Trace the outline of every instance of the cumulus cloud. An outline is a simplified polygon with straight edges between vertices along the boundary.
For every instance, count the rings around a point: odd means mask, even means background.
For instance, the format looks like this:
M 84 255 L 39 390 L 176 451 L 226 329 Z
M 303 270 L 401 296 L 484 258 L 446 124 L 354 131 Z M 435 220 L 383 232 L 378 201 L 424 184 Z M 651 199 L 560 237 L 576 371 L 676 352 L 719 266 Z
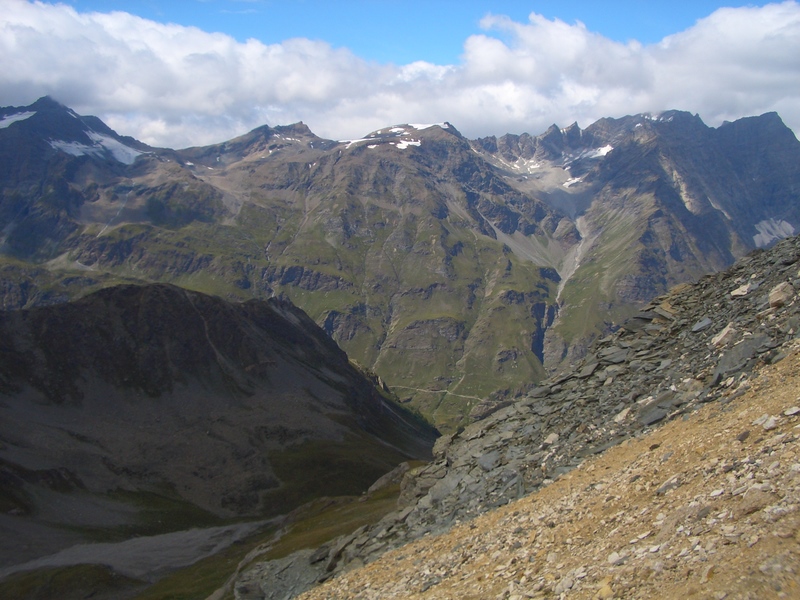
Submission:
M 226 35 L 208 33 L 195 28 L 156 23 L 125 13 L 81 13 L 68 6 L 0 0 L 0 105 L 24 105 L 47 93 L 83 114 L 96 114 L 118 131 L 155 145 L 181 147 L 223 141 L 262 124 L 284 124 L 303 120 L 319 135 L 335 139 L 355 138 L 378 128 L 395 123 L 450 121 L 469 137 L 515 132 L 542 133 L 551 123 L 566 125 L 576 120 L 584 127 L 599 118 L 674 108 L 698 112 L 708 124 L 775 110 L 796 133 L 800 131 L 800 7 L 795 1 L 755 8 L 720 9 L 689 28 L 652 45 L 615 42 L 589 30 L 582 24 L 551 20 L 533 13 L 525 23 L 490 14 L 481 23 L 483 33 L 466 38 L 458 65 L 438 65 L 422 61 L 400 66 L 374 63 L 320 41 L 292 39 L 269 45 L 253 39 L 242 43 Z

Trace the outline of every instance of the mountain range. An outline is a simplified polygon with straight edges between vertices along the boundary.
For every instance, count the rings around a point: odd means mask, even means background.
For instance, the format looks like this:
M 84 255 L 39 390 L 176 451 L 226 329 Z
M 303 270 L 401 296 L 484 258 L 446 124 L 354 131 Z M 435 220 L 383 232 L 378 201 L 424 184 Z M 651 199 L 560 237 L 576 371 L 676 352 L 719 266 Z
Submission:
M 118 283 L 163 282 L 231 299 L 282 297 L 302 308 L 356 361 L 442 430 L 453 431 L 468 421 L 469 413 L 486 398 L 501 402 L 526 392 L 541 379 L 584 356 L 591 341 L 603 337 L 644 302 L 674 285 L 725 267 L 754 248 L 767 246 L 800 229 L 800 142 L 774 112 L 710 128 L 697 116 L 679 111 L 603 119 L 585 128 L 553 126 L 541 135 L 510 135 L 468 140 L 450 123 L 396 125 L 348 141 L 321 140 L 303 124 L 260 128 L 223 144 L 178 150 L 153 148 L 109 130 L 98 118 L 80 116 L 48 97 L 29 106 L 0 109 L 0 238 L 3 307 L 10 309 L 57 303 Z
M 46 97 L 29 106 L 0 108 L 0 527 L 0 574 L 73 562 L 78 543 L 151 536 L 205 525 L 205 534 L 239 536 L 320 496 L 356 495 L 403 460 L 436 458 L 406 473 L 398 511 L 292 563 L 314 581 L 536 488 L 631 434 L 707 401 L 731 396 L 741 369 L 782 358 L 777 349 L 798 330 L 791 310 L 761 321 L 773 303 L 758 286 L 798 288 L 796 240 L 736 262 L 736 269 L 689 290 L 677 285 L 725 268 L 754 249 L 769 247 L 800 229 L 800 143 L 774 112 L 709 128 L 697 116 L 678 111 L 602 120 L 582 129 L 576 124 L 543 132 L 468 140 L 451 123 L 394 125 L 345 142 L 321 139 L 302 124 L 259 128 L 223 144 L 178 150 L 150 147 Z M 263 593 L 265 579 L 253 573 L 235 581 L 236 594 Z M 158 578 L 157 568 L 118 572 L 141 579 Z

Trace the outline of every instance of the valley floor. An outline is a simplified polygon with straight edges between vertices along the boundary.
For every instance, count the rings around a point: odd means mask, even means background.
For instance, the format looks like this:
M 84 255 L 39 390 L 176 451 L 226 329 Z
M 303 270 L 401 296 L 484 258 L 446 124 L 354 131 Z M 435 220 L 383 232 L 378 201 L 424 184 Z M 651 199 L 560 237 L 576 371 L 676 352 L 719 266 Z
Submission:
M 800 598 L 800 347 L 796 347 L 787 358 L 752 375 L 748 391 L 726 403 L 711 403 L 648 434 L 630 440 L 592 459 L 538 492 L 478 518 L 456 526 L 444 535 L 426 537 L 389 553 L 365 567 L 353 570 L 301 596 L 302 600 L 345 599 L 510 599 L 538 598 L 611 599 L 690 598 L 722 600 L 759 600 L 769 598 Z
M 120 542 L 85 544 L 74 545 L 57 553 L 20 564 L 0 569 L 0 579 L 20 571 L 87 564 L 102 564 L 113 568 L 116 572 L 126 576 L 145 580 L 156 579 L 166 573 L 192 564 L 203 558 L 216 554 L 271 522 L 280 521 L 280 517 L 267 521 L 252 522 L 204 529 L 198 528 L 158 535 L 137 537 Z

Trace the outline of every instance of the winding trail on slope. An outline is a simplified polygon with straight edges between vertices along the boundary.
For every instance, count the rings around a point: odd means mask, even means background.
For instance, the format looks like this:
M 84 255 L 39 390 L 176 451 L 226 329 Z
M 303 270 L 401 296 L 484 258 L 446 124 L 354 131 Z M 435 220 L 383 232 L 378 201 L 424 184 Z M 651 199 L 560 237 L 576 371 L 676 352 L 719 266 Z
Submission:
M 427 393 L 440 394 L 450 395 L 458 397 L 479 400 L 483 400 L 483 398 L 478 397 L 474 396 L 464 395 L 451 392 L 447 390 L 434 390 L 411 387 L 407 386 L 395 385 L 391 385 L 390 388 L 404 389 Z

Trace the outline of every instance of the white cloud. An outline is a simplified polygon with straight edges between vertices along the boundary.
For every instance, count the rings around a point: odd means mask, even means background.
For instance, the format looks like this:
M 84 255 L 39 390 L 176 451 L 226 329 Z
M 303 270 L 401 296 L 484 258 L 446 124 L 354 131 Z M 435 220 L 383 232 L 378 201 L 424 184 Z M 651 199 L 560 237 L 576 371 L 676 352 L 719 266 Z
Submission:
M 334 139 L 355 138 L 377 128 L 401 122 L 452 122 L 469 137 L 510 132 L 541 133 L 553 122 L 563 126 L 577 120 L 584 127 L 598 118 L 674 108 L 698 112 L 708 124 L 774 110 L 798 133 L 800 129 L 800 7 L 795 1 L 755 8 L 720 9 L 691 28 L 668 37 L 657 44 L 618 43 L 590 31 L 581 23 L 571 24 L 533 14 L 522 24 L 500 15 L 488 16 L 481 23 L 484 33 L 466 38 L 459 65 L 437 65 L 422 61 L 402 66 L 375 64 L 319 41 L 292 39 L 271 46 L 252 39 L 242 43 L 226 35 L 207 33 L 195 28 L 160 24 L 124 13 L 80 13 L 68 6 L 0 0 L 0 105 L 24 105 L 47 93 L 83 114 L 96 114 L 118 131 L 156 145 L 179 147 L 222 141 L 263 124 L 283 124 L 304 120 L 317 134 Z

